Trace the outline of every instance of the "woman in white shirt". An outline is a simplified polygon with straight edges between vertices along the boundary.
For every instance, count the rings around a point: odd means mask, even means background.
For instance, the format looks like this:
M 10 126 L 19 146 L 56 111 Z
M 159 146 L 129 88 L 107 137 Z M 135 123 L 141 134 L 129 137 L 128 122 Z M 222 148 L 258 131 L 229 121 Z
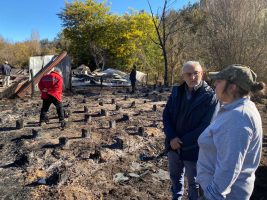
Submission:
M 213 200 L 220 200 L 224 199 L 235 200 L 249 200 L 253 190 L 255 178 L 255 172 L 260 162 L 262 147 L 262 124 L 260 115 L 254 103 L 249 99 L 249 93 L 263 90 L 265 86 L 262 82 L 260 83 L 256 82 L 256 74 L 249 68 L 245 66 L 236 65 L 232 65 L 219 72 L 210 73 L 210 77 L 215 80 L 215 87 L 216 96 L 222 105 L 217 115 L 211 123 L 200 136 L 198 140 L 199 148 L 199 155 L 197 165 L 197 181 L 200 185 L 204 194 L 202 199 Z

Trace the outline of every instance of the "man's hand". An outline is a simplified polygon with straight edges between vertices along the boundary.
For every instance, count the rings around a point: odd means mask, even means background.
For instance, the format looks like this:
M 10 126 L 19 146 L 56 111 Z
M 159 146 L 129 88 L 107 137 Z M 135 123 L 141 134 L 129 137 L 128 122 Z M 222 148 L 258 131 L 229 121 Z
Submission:
M 173 139 L 170 141 L 170 143 L 172 150 L 177 150 L 181 148 L 182 141 L 177 137 Z

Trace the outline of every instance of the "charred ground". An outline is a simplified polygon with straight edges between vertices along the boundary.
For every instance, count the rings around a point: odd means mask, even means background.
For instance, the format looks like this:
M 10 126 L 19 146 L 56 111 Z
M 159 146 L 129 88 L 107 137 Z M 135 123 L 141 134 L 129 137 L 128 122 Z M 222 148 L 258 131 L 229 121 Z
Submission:
M 0 154 L 1 158 L 0 167 L 0 199 L 7 199 L 145 199 L 171 199 L 169 190 L 170 184 L 167 167 L 167 160 L 164 154 L 164 136 L 162 132 L 162 111 L 166 103 L 170 90 L 154 90 L 147 88 L 137 94 L 131 95 L 127 93 L 122 89 L 104 90 L 100 93 L 98 88 L 79 94 L 66 94 L 63 99 L 68 121 L 67 127 L 62 131 L 56 115 L 55 108 L 51 106 L 49 114 L 50 122 L 40 128 L 38 125 L 40 108 L 42 102 L 38 95 L 32 98 L 18 99 L 4 99 L 0 101 L 0 126 Z M 263 99 L 262 104 L 257 104 L 263 120 L 264 134 L 264 145 L 261 165 L 257 171 L 257 175 L 254 192 L 251 199 L 259 200 L 267 198 L 267 119 L 266 104 Z M 19 127 L 23 122 L 24 128 Z

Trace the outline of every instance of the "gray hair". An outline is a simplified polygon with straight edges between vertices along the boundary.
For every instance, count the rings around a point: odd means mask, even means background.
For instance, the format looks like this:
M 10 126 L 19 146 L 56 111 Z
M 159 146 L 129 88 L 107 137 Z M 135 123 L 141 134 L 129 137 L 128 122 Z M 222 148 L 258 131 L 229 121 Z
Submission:
M 181 74 L 183 74 L 183 72 L 184 72 L 186 67 L 191 66 L 198 67 L 202 69 L 202 67 L 198 61 L 188 61 L 185 63 L 184 64 L 182 68 Z
M 56 67 L 53 69 L 53 71 L 59 73 L 57 74 L 61 74 L 59 75 L 63 77 L 62 72 L 62 70 L 60 68 Z

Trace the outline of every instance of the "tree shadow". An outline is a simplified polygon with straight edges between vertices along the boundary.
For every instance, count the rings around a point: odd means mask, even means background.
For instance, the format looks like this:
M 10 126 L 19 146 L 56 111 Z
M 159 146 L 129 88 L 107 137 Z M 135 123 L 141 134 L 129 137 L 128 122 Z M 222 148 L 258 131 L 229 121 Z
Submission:
M 23 154 L 19 156 L 18 157 L 13 163 L 11 163 L 6 165 L 0 166 L 0 168 L 5 168 L 3 169 L 14 167 L 23 167 L 29 163 L 28 156 L 24 154 Z
M 6 132 L 16 130 L 18 129 L 15 127 L 0 127 L 0 132 Z
M 71 122 L 79 123 L 80 122 L 84 122 L 84 119 L 77 119 L 79 120 L 74 120 Z
M 71 113 L 76 114 L 86 113 L 83 111 L 74 111 Z
M 33 135 L 23 135 L 21 136 L 13 139 L 10 141 L 16 141 L 14 142 L 19 141 L 25 139 L 33 139 L 36 137 Z
M 104 144 L 103 143 L 102 148 L 117 149 L 123 149 L 124 148 L 123 141 L 122 139 L 118 138 L 114 138 L 114 141 L 116 141 L 112 144 Z
M 52 149 L 57 148 L 62 146 L 59 144 L 54 144 L 48 143 L 50 144 L 46 144 L 41 147 L 43 149 Z

